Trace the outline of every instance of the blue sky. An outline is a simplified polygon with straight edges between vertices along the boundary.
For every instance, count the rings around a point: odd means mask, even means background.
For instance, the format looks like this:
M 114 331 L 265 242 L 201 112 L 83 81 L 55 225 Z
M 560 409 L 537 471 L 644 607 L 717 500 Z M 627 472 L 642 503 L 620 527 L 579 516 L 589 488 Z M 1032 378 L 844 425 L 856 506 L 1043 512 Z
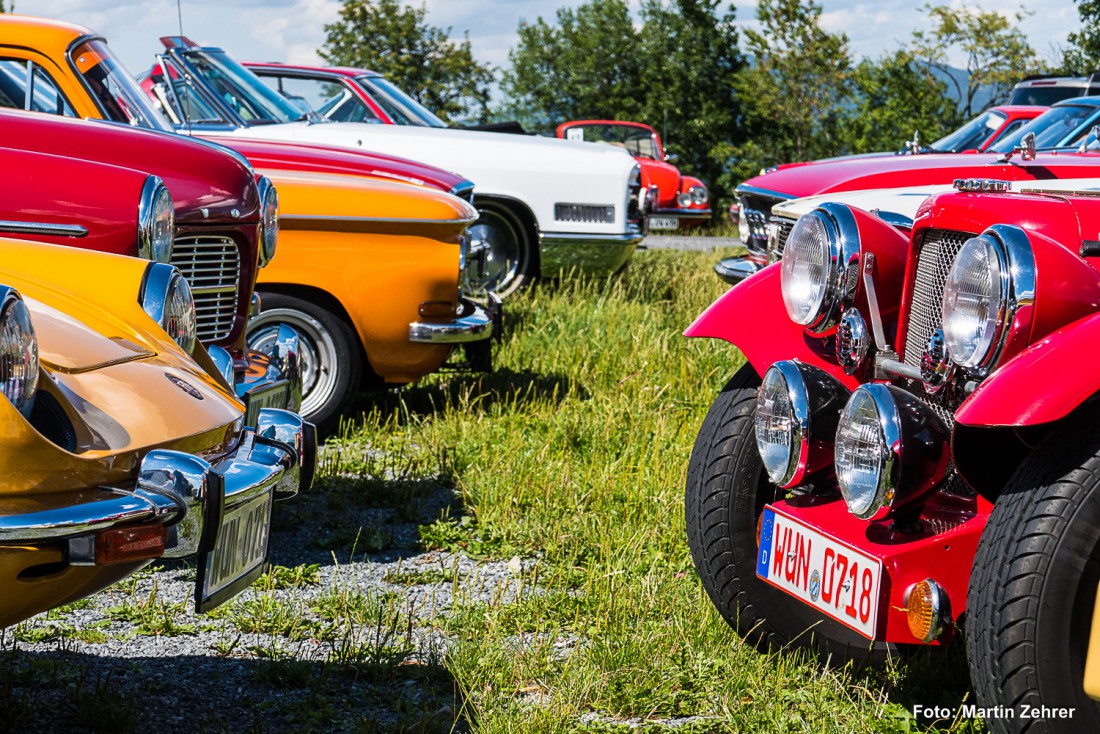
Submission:
M 315 52 L 324 39 L 323 24 L 337 19 L 341 0 L 181 0 L 184 34 L 203 44 L 221 46 L 238 58 L 309 63 L 317 60 Z M 160 46 L 157 37 L 179 33 L 176 0 L 14 0 L 17 12 L 63 19 L 89 27 L 105 35 L 133 73 L 149 65 Z M 579 5 L 579 0 L 415 0 L 407 4 L 426 5 L 431 24 L 452 28 L 456 36 L 468 31 L 476 57 L 498 66 L 506 64 L 508 51 L 514 43 L 520 19 L 551 18 L 558 7 Z M 882 0 L 873 3 L 860 0 L 818 0 L 824 9 L 822 21 L 827 30 L 847 33 L 855 56 L 875 56 L 894 49 L 925 21 L 919 3 L 912 0 Z M 974 5 L 1008 14 L 1022 6 L 1036 12 L 1023 24 L 1030 41 L 1041 55 L 1054 59 L 1068 32 L 1077 27 L 1079 20 L 1073 0 L 1027 0 L 1022 3 L 982 0 Z M 755 1 L 735 0 L 739 23 L 753 25 Z M 631 6 L 640 6 L 640 0 L 630 0 Z

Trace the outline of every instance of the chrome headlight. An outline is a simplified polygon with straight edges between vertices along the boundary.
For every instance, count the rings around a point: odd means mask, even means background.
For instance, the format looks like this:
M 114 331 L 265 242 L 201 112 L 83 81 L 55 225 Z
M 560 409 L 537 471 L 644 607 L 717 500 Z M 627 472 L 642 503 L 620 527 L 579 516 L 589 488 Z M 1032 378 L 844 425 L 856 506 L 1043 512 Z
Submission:
M 0 285 L 0 388 L 5 396 L 24 417 L 29 417 L 34 401 L 39 375 L 39 361 L 37 340 L 28 308 L 16 290 Z
M 187 281 L 174 266 L 153 263 L 146 271 L 140 299 L 142 307 L 186 353 L 193 353 L 197 340 L 197 328 L 195 306 L 191 290 Z
M 785 245 L 782 259 L 781 284 L 783 299 L 789 316 L 796 323 L 807 327 L 811 332 L 822 333 L 836 324 L 844 310 L 852 304 L 858 283 L 859 265 L 859 237 L 854 218 L 846 205 L 826 204 L 820 208 L 801 217 L 792 228 Z
M 138 212 L 138 252 L 140 257 L 162 263 L 168 263 L 171 258 L 174 234 L 174 206 L 171 194 L 161 180 L 155 176 L 149 176 L 146 180 L 140 196 Z
M 886 389 L 882 384 L 863 385 L 853 393 L 840 418 L 835 445 L 835 467 L 838 484 L 850 512 L 862 519 L 872 518 L 883 506 L 892 502 L 899 463 L 892 449 L 900 445 L 900 427 L 880 405 Z
M 260 177 L 257 183 L 260 199 L 260 254 L 259 263 L 260 267 L 264 267 L 274 258 L 276 250 L 279 224 L 278 196 L 275 187 L 267 177 Z
M 950 269 L 945 286 L 942 308 L 942 323 L 949 355 L 956 364 L 969 369 L 991 367 L 996 360 L 1006 340 L 1008 329 L 1018 309 L 1034 301 L 1035 273 L 1034 259 L 1026 233 L 1016 226 L 996 225 L 981 235 L 970 239 L 963 246 Z
M 696 185 L 689 188 L 689 193 L 692 203 L 698 206 L 704 205 L 709 201 L 709 196 L 705 186 Z

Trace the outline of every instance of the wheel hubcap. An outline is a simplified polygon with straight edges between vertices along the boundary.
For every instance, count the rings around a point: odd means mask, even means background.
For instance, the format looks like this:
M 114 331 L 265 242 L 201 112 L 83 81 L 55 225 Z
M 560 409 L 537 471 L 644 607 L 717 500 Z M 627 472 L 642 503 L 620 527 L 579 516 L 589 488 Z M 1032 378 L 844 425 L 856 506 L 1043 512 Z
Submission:
M 466 270 L 466 286 L 475 293 L 483 293 L 491 290 L 502 291 L 515 279 L 521 265 L 520 235 L 509 221 L 494 211 L 483 211 L 481 218 L 467 230 L 470 241 Z

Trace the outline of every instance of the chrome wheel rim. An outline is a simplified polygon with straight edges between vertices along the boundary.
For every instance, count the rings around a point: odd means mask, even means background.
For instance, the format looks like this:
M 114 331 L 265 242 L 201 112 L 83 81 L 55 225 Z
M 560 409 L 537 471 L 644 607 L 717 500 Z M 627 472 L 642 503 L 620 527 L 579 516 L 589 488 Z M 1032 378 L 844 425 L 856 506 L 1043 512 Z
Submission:
M 310 418 L 331 399 L 336 387 L 338 367 L 335 344 L 331 335 L 319 321 L 301 312 L 284 308 L 278 308 L 263 311 L 248 323 L 246 340 L 249 348 L 271 356 L 274 352 L 279 325 L 284 324 L 294 329 L 300 337 L 299 363 L 302 377 L 302 401 L 300 413 L 303 417 Z
M 507 217 L 493 210 L 483 210 L 479 219 L 468 228 L 469 248 L 466 260 L 465 287 L 477 295 L 491 291 L 507 293 L 520 271 L 524 254 L 521 250 L 520 243 L 521 234 Z

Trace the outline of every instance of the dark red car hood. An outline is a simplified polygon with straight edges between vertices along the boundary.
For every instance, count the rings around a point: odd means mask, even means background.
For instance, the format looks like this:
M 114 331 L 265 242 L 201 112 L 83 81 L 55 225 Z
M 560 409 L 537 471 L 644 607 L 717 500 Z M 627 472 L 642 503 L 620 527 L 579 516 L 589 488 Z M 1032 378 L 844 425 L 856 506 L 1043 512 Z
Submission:
M 1100 153 L 1083 154 L 1039 154 L 1034 161 L 1023 161 L 1018 155 L 1007 163 L 999 163 L 1000 154 L 938 154 L 914 156 L 894 156 L 824 161 L 787 167 L 749 179 L 738 187 L 750 187 L 792 198 L 835 192 L 932 184 L 947 184 L 958 178 L 985 178 L 1007 180 L 1035 180 L 1100 176 Z
M 162 179 L 173 196 L 177 223 L 209 224 L 220 221 L 244 222 L 258 220 L 259 205 L 253 173 L 230 154 L 214 147 L 179 135 L 151 131 L 114 123 L 79 120 L 35 113 L 0 111 L 0 139 L 5 147 L 109 164 L 146 172 Z M 96 186 L 96 181 L 88 181 L 87 186 Z
M 205 138 L 236 150 L 242 154 L 257 168 L 306 171 L 322 173 L 355 174 L 408 182 L 434 187 L 449 193 L 461 184 L 469 183 L 462 176 L 425 164 L 395 156 L 326 146 L 253 140 L 227 136 Z

